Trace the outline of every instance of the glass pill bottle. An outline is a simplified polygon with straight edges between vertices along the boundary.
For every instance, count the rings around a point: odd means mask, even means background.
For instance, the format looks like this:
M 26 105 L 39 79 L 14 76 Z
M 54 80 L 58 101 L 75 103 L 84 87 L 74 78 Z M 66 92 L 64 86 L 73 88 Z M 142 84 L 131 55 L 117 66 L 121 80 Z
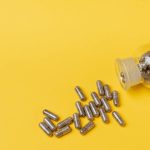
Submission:
M 117 59 L 116 62 L 116 69 L 118 77 L 119 80 L 123 88 L 127 90 L 128 89 L 134 86 L 142 83 L 147 86 L 150 87 L 150 51 L 148 51 L 142 54 L 143 55 L 136 57 L 138 58 L 131 57 L 123 59 Z

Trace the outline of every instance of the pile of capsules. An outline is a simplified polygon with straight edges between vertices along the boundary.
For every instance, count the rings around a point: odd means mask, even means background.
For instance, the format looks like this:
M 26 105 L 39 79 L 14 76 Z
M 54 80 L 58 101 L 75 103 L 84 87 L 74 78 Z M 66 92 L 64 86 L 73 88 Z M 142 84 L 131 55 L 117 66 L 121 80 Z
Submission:
M 71 116 L 66 118 L 66 119 L 58 123 L 57 126 L 52 122 L 54 121 L 58 121 L 59 119 L 58 115 L 54 114 L 54 113 L 47 110 L 43 110 L 43 114 L 46 115 L 46 116 L 43 121 L 39 125 L 41 128 L 47 135 L 52 136 L 53 134 L 57 137 L 61 137 L 71 132 L 73 130 L 70 128 L 70 124 L 73 123 L 74 123 L 75 128 L 79 130 L 82 135 L 85 135 L 95 127 L 95 123 L 93 121 L 95 117 L 99 117 L 99 115 L 104 123 L 109 123 L 109 119 L 107 115 L 107 113 L 108 113 L 112 112 L 112 115 L 115 120 L 122 126 L 125 126 L 125 122 L 124 121 L 118 112 L 114 111 L 112 111 L 110 104 L 108 102 L 109 100 L 113 100 L 113 102 L 114 106 L 118 107 L 119 105 L 119 96 L 117 91 L 112 91 L 112 93 L 108 84 L 103 85 L 102 81 L 98 80 L 96 83 L 98 91 L 98 95 L 96 92 L 92 92 L 91 95 L 91 96 L 93 100 L 89 102 L 89 105 L 84 105 L 84 107 L 80 101 L 75 102 L 77 103 L 75 104 L 78 111 L 78 113 L 74 113 L 72 117 Z M 79 86 L 77 86 L 76 85 L 75 90 L 79 97 L 81 101 L 85 101 L 87 99 L 86 98 L 83 92 Z M 86 125 L 82 127 L 81 122 L 81 117 L 85 117 L 86 116 L 89 121 Z M 100 97 L 101 95 L 101 99 Z

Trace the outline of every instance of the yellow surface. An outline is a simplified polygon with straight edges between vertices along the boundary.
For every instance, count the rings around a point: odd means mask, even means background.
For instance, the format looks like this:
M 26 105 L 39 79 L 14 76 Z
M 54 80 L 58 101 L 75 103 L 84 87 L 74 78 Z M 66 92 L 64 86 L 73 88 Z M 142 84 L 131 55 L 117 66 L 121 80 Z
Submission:
M 0 112 L 1 116 L 0 129 L 0 150 L 57 150 L 61 149 L 68 150 L 90 149 L 121 150 L 135 149 L 138 150 L 150 150 L 150 116 L 150 93 L 149 89 L 139 86 L 127 92 L 122 89 L 116 77 L 114 66 L 114 60 L 118 57 L 123 57 L 132 56 L 132 54 L 145 45 L 149 45 L 150 39 L 150 0 L 128 0 L 124 1 L 116 0 L 108 0 L 104 1 L 100 0 L 87 1 L 87 0 L 68 1 L 36 0 L 1 0 L 0 3 L 0 102 Z M 119 90 L 121 97 L 121 107 L 114 109 L 119 111 L 127 123 L 127 127 L 121 128 L 110 115 L 111 124 L 105 125 L 100 118 L 95 120 L 96 128 L 83 138 L 72 124 L 73 132 L 66 136 L 60 139 L 47 137 L 38 127 L 38 123 L 43 120 L 42 110 L 46 108 L 59 114 L 62 119 L 70 115 L 76 111 L 74 104 L 78 98 L 74 91 L 75 85 L 80 85 L 84 90 L 90 100 L 90 92 L 96 89 L 95 82 L 98 78 L 109 84 L 114 89 Z M 83 125 L 88 121 L 84 118 Z

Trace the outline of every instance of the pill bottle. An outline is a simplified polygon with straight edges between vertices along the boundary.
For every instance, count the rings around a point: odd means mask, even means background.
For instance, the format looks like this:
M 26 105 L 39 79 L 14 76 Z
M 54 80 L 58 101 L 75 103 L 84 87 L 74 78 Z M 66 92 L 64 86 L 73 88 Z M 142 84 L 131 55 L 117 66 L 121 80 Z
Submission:
M 146 51 L 137 57 L 131 57 L 123 59 L 116 59 L 116 70 L 118 78 L 123 88 L 127 90 L 132 87 L 134 86 L 142 83 L 143 84 L 146 86 L 150 87 L 150 51 Z

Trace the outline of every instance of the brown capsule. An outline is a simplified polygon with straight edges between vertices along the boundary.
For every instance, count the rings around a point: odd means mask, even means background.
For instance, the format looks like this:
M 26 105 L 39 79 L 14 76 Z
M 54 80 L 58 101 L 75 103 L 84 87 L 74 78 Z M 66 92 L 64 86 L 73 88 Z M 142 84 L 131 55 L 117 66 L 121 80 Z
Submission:
M 105 86 L 104 84 L 104 89 L 106 98 L 109 100 L 113 99 L 112 98 L 112 96 L 110 88 L 108 84 L 106 84 Z
M 93 121 L 94 119 L 94 118 L 89 106 L 87 105 L 85 105 L 84 108 L 86 115 L 88 119 L 88 120 Z
M 120 105 L 119 102 L 119 96 L 118 91 L 114 91 L 112 92 L 113 102 L 116 107 L 118 107 Z
M 52 132 L 45 122 L 41 122 L 40 124 L 39 122 L 39 126 L 48 136 L 52 136 L 54 134 Z
M 85 112 L 83 107 L 80 101 L 77 101 L 76 104 L 75 104 L 80 116 L 84 117 L 85 116 Z
M 71 132 L 73 130 L 68 126 L 66 126 L 58 130 L 54 133 L 56 137 L 60 138 L 61 137 Z
M 119 124 L 121 126 L 125 126 L 126 124 L 124 120 L 122 118 L 118 112 L 114 111 L 113 110 L 112 115 Z
M 100 115 L 102 119 L 103 122 L 105 123 L 109 123 L 109 119 L 104 109 L 105 108 L 100 108 L 99 111 L 100 111 Z
M 102 96 L 101 101 L 103 106 L 106 112 L 111 112 L 111 107 L 107 100 L 103 97 Z
M 79 86 L 77 86 L 76 85 L 75 90 L 78 95 L 80 99 L 80 100 L 85 101 L 86 99 L 86 98 L 83 92 Z
M 104 93 L 104 89 L 102 81 L 98 80 L 97 81 L 96 83 L 99 95 L 104 96 L 105 92 Z
M 99 107 L 100 105 L 101 107 L 101 101 L 96 92 L 92 92 L 91 94 L 91 98 L 92 97 L 95 104 L 95 105 Z
M 61 128 L 65 126 L 69 125 L 73 122 L 73 118 L 71 117 L 70 117 L 66 118 L 66 119 L 62 121 L 57 124 L 57 128 Z
M 57 115 L 50 111 L 46 109 L 44 110 L 43 111 L 44 116 L 45 115 L 51 119 L 55 121 L 58 121 L 59 119 L 59 117 Z
M 92 122 L 87 123 L 80 131 L 81 134 L 84 135 L 86 134 L 94 128 L 95 126 L 94 122 L 90 121 Z
M 51 131 L 55 131 L 56 129 L 56 127 L 52 121 L 48 118 L 44 118 L 44 121 L 50 129 Z
M 78 113 L 74 113 L 73 115 L 73 119 L 74 123 L 76 129 L 80 129 L 81 127 L 81 122 L 80 117 Z
M 94 117 L 98 117 L 99 116 L 99 112 L 98 109 L 93 101 L 90 101 L 89 104 L 89 106 L 92 112 Z

